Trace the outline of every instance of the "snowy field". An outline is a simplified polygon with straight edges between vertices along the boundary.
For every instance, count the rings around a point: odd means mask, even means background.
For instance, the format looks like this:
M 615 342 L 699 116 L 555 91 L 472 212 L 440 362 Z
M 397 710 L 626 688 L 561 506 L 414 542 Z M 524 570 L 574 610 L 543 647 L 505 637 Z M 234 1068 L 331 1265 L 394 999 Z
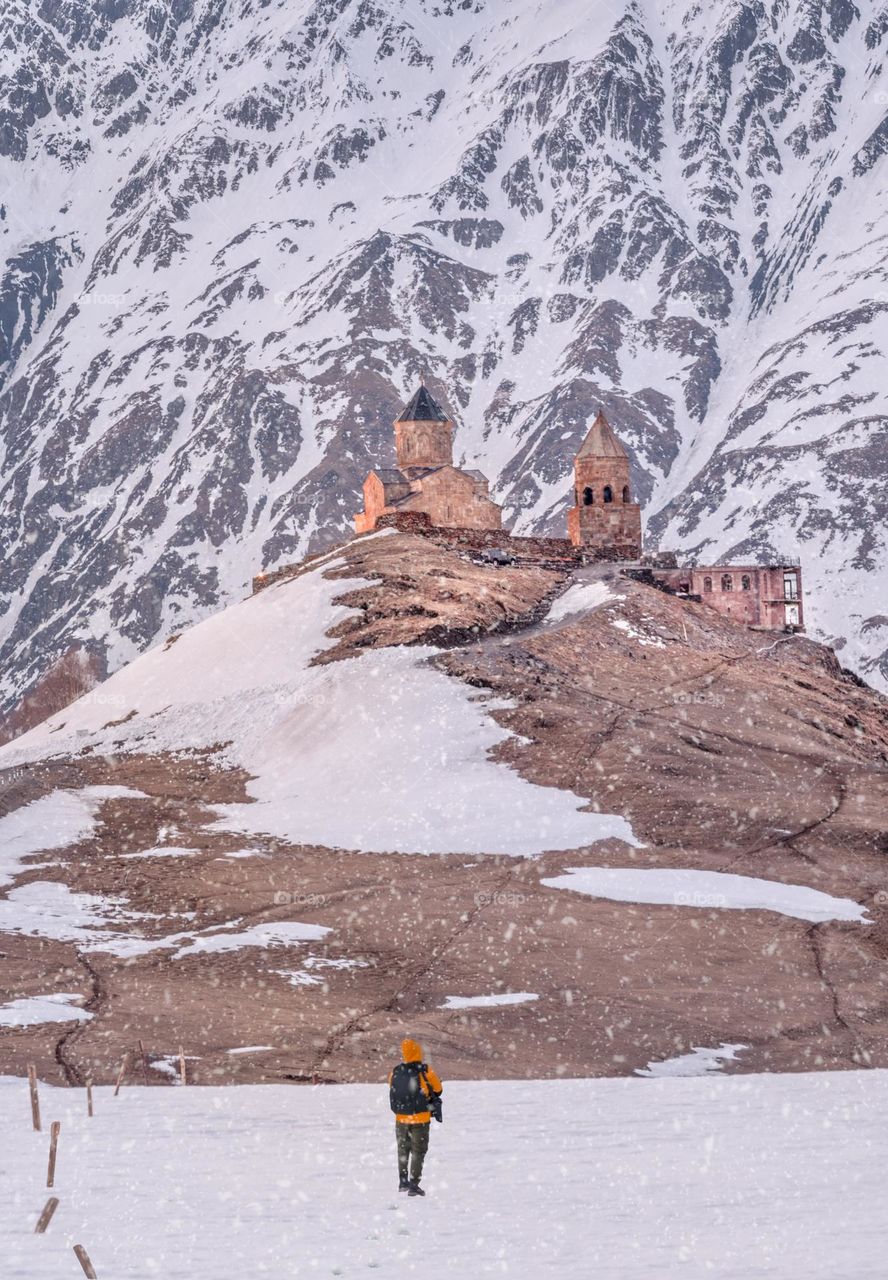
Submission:
M 883 1280 L 888 1237 L 883 1175 L 888 1151 L 888 1072 L 679 1079 L 445 1083 L 445 1125 L 433 1127 L 424 1201 L 397 1196 L 391 1117 L 384 1088 L 374 1086 L 183 1088 L 96 1090 L 95 1117 L 87 1119 L 84 1092 L 41 1087 L 44 1133 L 32 1133 L 26 1082 L 0 1080 L 4 1157 L 0 1165 L 3 1279 L 53 1280 L 81 1275 L 71 1247 L 84 1244 L 101 1280 L 240 1280 L 247 1277 L 414 1277 L 426 1280 L 493 1276 L 651 1280 L 665 1276 L 795 1280 Z M 32 1232 L 44 1202 L 49 1122 L 62 1121 L 56 1188 L 61 1204 L 45 1237 Z

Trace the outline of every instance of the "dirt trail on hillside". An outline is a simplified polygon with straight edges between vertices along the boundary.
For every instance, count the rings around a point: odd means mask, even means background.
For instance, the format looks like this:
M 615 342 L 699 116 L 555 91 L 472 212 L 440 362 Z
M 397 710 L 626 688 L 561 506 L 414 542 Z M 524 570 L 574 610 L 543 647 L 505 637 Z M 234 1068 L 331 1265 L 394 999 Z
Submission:
M 248 800 L 246 774 L 223 767 L 212 753 L 89 755 L 43 761 L 0 777 L 4 812 L 61 788 L 115 784 L 142 794 L 103 801 L 96 833 L 77 845 L 33 858 L 9 890 L 52 880 L 78 892 L 117 897 L 139 920 L 121 918 L 120 931 L 159 941 L 182 934 L 178 944 L 121 955 L 14 933 L 0 933 L 0 1003 L 60 990 L 79 997 L 90 1020 L 0 1030 L 0 1071 L 22 1073 L 32 1060 L 45 1078 L 72 1083 L 113 1078 L 123 1053 L 144 1042 L 151 1085 L 167 1084 L 181 1044 L 194 1082 L 381 1079 L 404 1030 L 418 1037 L 445 1075 L 455 1077 L 627 1074 L 698 1046 L 745 1045 L 730 1070 L 787 1070 L 888 1065 L 888 719 L 885 701 L 843 674 L 830 653 L 806 639 L 743 631 L 706 609 L 619 576 L 614 569 L 493 568 L 415 537 L 399 535 L 351 545 L 331 572 L 358 615 L 335 628 L 327 663 L 392 643 L 438 644 L 435 666 L 470 685 L 512 735 L 494 754 L 530 781 L 573 791 L 599 810 L 626 815 L 643 847 L 612 840 L 535 858 L 368 854 L 233 836 L 215 828 L 216 805 Z M 609 901 L 543 883 L 581 867 L 699 869 L 806 886 L 863 904 L 871 922 L 811 922 L 764 910 L 725 910 L 704 900 L 650 905 Z M 221 935 L 295 921 L 329 927 L 324 938 L 299 944 L 216 950 Z M 567 587 L 606 582 L 612 594 L 587 612 L 546 623 L 546 611 Z M 535 997 L 502 1006 L 454 1009 L 447 998 L 508 993 Z M 190 851 L 178 857 L 130 857 L 169 843 Z

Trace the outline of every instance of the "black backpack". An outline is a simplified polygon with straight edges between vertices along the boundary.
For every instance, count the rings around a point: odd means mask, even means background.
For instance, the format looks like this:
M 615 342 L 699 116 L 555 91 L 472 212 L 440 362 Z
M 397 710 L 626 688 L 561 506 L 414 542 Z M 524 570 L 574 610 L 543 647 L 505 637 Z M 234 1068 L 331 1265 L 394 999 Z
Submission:
M 394 1113 L 402 1115 L 414 1115 L 429 1110 L 438 1122 L 442 1121 L 441 1095 L 433 1090 L 425 1074 L 428 1069 L 426 1063 L 406 1063 L 402 1062 L 395 1067 L 392 1073 L 390 1085 L 390 1107 Z M 423 1091 L 421 1083 L 424 1079 L 428 1094 Z

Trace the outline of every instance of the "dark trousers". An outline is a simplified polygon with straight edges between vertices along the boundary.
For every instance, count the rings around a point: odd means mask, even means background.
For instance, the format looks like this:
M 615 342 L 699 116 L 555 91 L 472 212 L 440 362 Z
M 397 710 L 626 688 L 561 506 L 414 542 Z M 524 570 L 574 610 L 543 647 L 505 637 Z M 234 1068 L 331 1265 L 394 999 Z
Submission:
M 395 1121 L 399 1177 L 403 1179 L 408 1178 L 418 1184 L 421 1178 L 424 1160 L 429 1147 L 430 1123 L 402 1123 Z M 408 1176 L 408 1162 L 411 1163 Z

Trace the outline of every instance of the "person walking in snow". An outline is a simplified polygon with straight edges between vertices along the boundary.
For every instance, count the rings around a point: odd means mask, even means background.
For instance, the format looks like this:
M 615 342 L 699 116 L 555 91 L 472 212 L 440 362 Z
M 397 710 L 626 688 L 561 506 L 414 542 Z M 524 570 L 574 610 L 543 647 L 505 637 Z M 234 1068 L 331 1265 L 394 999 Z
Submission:
M 420 1184 L 425 1157 L 428 1151 L 431 1119 L 433 1113 L 437 1122 L 442 1120 L 441 1095 L 443 1088 L 442 1082 L 433 1069 L 423 1062 L 421 1046 L 410 1038 L 401 1041 L 402 1060 L 391 1072 L 389 1078 L 390 1103 L 395 1119 L 399 1181 L 399 1191 L 406 1192 L 411 1196 L 425 1196 Z

